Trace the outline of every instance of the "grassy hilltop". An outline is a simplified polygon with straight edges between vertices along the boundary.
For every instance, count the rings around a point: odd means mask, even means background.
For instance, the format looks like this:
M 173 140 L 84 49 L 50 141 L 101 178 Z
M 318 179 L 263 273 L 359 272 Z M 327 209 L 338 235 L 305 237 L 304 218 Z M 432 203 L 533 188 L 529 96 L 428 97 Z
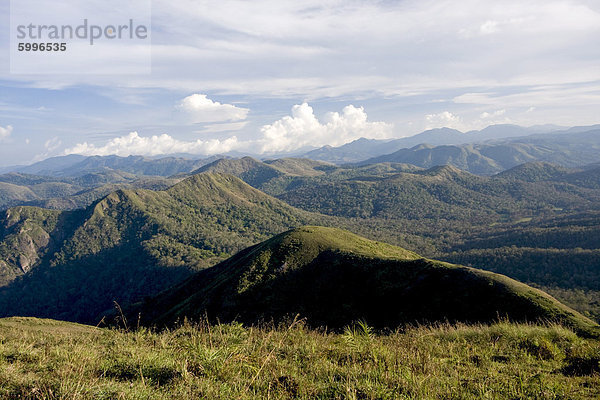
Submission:
M 198 320 L 204 316 L 222 321 L 236 320 L 251 324 L 264 320 L 280 321 L 288 316 L 298 314 L 306 318 L 310 326 L 340 329 L 352 321 L 363 320 L 378 328 L 395 328 L 402 324 L 420 322 L 489 322 L 505 316 L 514 321 L 553 321 L 562 323 L 582 333 L 597 334 L 598 325 L 539 290 L 498 274 L 421 258 L 417 254 L 395 246 L 369 240 L 340 229 L 309 226 L 291 230 L 242 251 L 222 263 L 198 273 L 179 285 L 139 304 L 129 314 L 134 318 L 139 315 L 143 324 L 160 326 L 173 324 L 186 318 Z

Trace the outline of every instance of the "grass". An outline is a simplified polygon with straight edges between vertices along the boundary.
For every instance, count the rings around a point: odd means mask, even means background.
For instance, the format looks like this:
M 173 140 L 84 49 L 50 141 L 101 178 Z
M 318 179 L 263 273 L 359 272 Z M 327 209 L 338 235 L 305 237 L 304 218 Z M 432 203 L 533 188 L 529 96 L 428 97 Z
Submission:
M 530 217 L 524 217 L 526 218 L 521 218 L 513 222 L 516 224 L 528 222 L 529 222 L 533 219 Z
M 600 343 L 582 338 L 559 326 L 546 327 L 500 323 L 489 326 L 455 326 L 445 325 L 410 328 L 385 334 L 374 333 L 365 323 L 358 323 L 339 334 L 308 330 L 300 320 L 278 327 L 246 328 L 237 323 L 212 325 L 204 323 L 196 325 L 185 324 L 174 330 L 155 332 L 143 329 L 132 331 L 97 328 L 53 321 L 24 318 L 0 319 L 0 399 L 239 399 L 283 399 L 288 398 L 321 399 L 530 399 L 586 399 L 600 397 Z

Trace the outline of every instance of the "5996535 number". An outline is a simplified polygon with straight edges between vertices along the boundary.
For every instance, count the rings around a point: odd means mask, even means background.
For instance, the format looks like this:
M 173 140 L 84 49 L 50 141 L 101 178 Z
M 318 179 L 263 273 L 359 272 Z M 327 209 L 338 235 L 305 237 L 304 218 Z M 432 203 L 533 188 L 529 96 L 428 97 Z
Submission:
M 37 43 L 35 42 L 31 43 L 18 43 L 18 51 L 23 52 L 21 51 L 31 52 L 29 51 L 40 52 L 63 52 L 67 50 L 67 43 L 54 43 L 50 42 L 46 43 Z

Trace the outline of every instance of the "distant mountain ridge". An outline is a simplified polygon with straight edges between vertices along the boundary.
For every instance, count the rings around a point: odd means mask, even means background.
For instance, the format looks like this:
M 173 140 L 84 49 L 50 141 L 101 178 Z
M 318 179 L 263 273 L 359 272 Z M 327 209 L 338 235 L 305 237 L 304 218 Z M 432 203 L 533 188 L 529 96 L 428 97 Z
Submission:
M 75 176 L 67 176 L 63 177 L 32 175 L 21 173 L 9 173 L 0 175 L 0 210 L 19 205 L 36 206 L 55 209 L 74 209 L 86 207 L 99 198 L 119 189 L 147 189 L 158 190 L 165 189 L 179 181 L 180 179 L 155 176 L 141 176 L 117 170 L 108 169 L 101 172 L 93 172 Z
M 416 146 L 409 149 L 402 149 L 390 154 L 374 157 L 355 164 L 358 165 L 376 164 L 383 162 L 409 163 L 424 168 L 428 168 L 438 165 L 450 164 L 471 173 L 487 175 L 498 173 L 527 162 L 542 161 L 558 164 L 567 167 L 580 167 L 600 160 L 600 129 L 593 129 L 588 131 L 572 130 L 562 132 L 528 136 L 515 139 L 474 144 L 433 146 L 425 144 Z
M 441 145 L 452 145 L 470 143 L 494 139 L 500 139 L 566 130 L 566 128 L 550 125 L 523 127 L 505 124 L 506 125 L 492 125 L 479 131 L 470 131 L 465 133 L 449 128 L 438 128 L 425 131 L 413 136 L 398 139 L 380 140 L 362 138 L 338 147 L 326 146 L 306 152 L 297 151 L 287 154 L 279 154 L 278 158 L 298 157 L 339 164 L 357 162 L 381 155 L 391 153 L 400 149 L 413 147 L 420 144 Z M 112 155 L 106 156 L 92 156 L 72 155 L 52 157 L 30 165 L 0 167 L 0 174 L 14 172 L 34 175 L 55 176 L 72 176 L 111 169 L 141 175 L 171 176 L 180 173 L 188 173 L 220 158 L 241 158 L 248 155 L 257 158 L 256 154 L 232 152 L 225 154 L 206 157 L 189 154 L 178 154 L 150 157 L 133 155 L 126 157 Z M 573 132 L 592 129 L 593 127 L 575 127 L 568 130 Z
M 10 172 L 57 177 L 77 177 L 87 174 L 115 170 L 136 175 L 157 176 L 167 177 L 181 173 L 188 173 L 217 159 L 226 158 L 226 156 L 220 155 L 202 158 L 196 157 L 175 157 L 171 156 L 161 157 L 130 156 L 122 157 L 114 155 L 106 156 L 93 156 L 67 155 L 47 159 L 28 166 L 21 166 L 0 168 L 0 172 Z
M 495 140 L 507 140 L 528 143 L 530 139 L 538 142 L 550 134 L 558 132 L 565 133 L 578 133 L 600 129 L 600 125 L 567 128 L 551 125 L 543 125 L 528 127 L 506 124 L 502 125 L 491 125 L 479 131 L 462 132 L 451 128 L 438 128 L 425 131 L 413 136 L 397 139 L 381 140 L 361 138 L 338 147 L 326 146 L 303 153 L 298 151 L 287 154 L 280 154 L 277 158 L 304 158 L 336 164 L 356 163 L 420 145 L 440 146 L 445 145 L 457 146 Z M 232 152 L 228 154 L 206 157 L 183 154 L 159 156 L 155 157 L 135 156 L 121 157 L 113 155 L 107 156 L 93 156 L 71 155 L 54 157 L 26 166 L 0 167 L 0 174 L 14 172 L 27 174 L 60 177 L 71 177 L 110 170 L 115 170 L 138 175 L 161 176 L 166 177 L 181 174 L 187 174 L 219 159 L 240 158 L 247 156 L 260 157 L 256 154 Z
M 398 139 L 384 140 L 366 139 L 362 138 L 338 147 L 327 146 L 305 153 L 303 157 L 340 164 L 360 162 L 374 157 L 425 144 L 433 146 L 448 145 L 458 145 L 525 136 L 536 134 L 544 134 L 565 129 L 557 126 L 536 126 L 527 128 L 514 125 L 505 124 L 503 125 L 492 125 L 479 131 L 474 130 L 464 133 L 458 130 L 449 128 L 439 128 L 428 130 L 413 136 Z

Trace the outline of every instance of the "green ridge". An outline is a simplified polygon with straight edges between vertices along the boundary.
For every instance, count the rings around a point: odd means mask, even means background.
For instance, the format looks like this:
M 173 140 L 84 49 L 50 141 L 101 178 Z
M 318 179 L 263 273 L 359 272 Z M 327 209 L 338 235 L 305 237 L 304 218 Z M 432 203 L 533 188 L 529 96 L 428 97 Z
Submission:
M 165 191 L 135 190 L 117 190 L 83 211 L 61 213 L 34 208 L 25 208 L 29 213 L 15 217 L 17 209 L 8 210 L 0 226 L 14 219 L 23 229 L 14 229 L 0 241 L 0 254 L 10 254 L 0 260 L 5 286 L 0 289 L 0 316 L 29 316 L 48 317 L 80 322 L 96 323 L 103 312 L 112 308 L 114 300 L 124 305 L 157 293 L 183 280 L 194 272 L 212 265 L 244 248 L 290 228 L 316 220 L 316 216 L 294 208 L 257 190 L 235 177 L 218 174 L 201 174 L 189 178 Z M 23 271 L 20 254 L 27 250 L 27 274 Z M 44 219 L 46 215 L 54 217 L 54 225 Z M 33 219 L 32 214 L 42 215 Z
M 365 320 L 374 327 L 395 329 L 399 324 L 442 321 L 461 322 L 489 322 L 502 318 L 518 321 L 547 321 L 560 322 L 586 334 L 592 334 L 598 328 L 595 323 L 560 303 L 545 293 L 501 275 L 476 269 L 421 258 L 416 254 L 398 247 L 369 240 L 340 229 L 309 226 L 289 231 L 243 251 L 212 268 L 200 272 L 181 284 L 133 308 L 129 317 L 141 316 L 142 323 L 149 325 L 171 325 L 186 318 L 199 320 L 205 316 L 222 321 L 238 320 L 247 323 L 282 319 L 299 314 L 307 319 L 310 325 L 339 329 L 355 320 Z

